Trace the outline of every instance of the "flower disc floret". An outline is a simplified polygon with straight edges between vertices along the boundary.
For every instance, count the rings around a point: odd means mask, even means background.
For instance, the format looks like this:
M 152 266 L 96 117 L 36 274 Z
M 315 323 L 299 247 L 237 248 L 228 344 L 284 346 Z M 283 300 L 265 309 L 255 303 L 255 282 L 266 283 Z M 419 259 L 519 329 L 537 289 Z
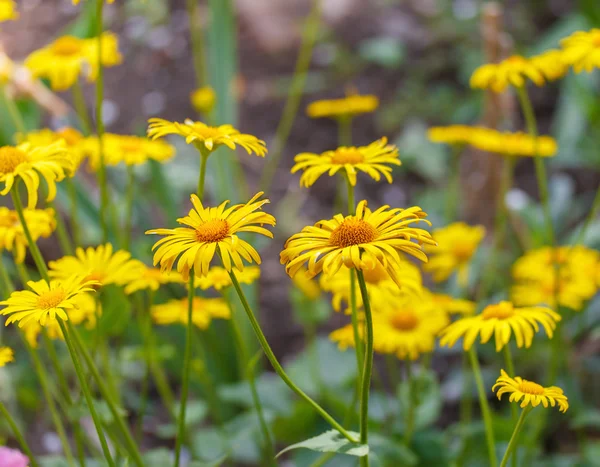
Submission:
M 530 405 L 536 407 L 541 404 L 545 408 L 558 406 L 560 411 L 564 413 L 569 409 L 568 399 L 561 388 L 554 386 L 544 387 L 534 382 L 526 380 L 518 376 L 512 378 L 502 369 L 501 374 L 492 388 L 492 392 L 497 390 L 496 395 L 500 401 L 503 394 L 509 394 L 509 402 L 520 402 L 520 407 L 524 408 Z

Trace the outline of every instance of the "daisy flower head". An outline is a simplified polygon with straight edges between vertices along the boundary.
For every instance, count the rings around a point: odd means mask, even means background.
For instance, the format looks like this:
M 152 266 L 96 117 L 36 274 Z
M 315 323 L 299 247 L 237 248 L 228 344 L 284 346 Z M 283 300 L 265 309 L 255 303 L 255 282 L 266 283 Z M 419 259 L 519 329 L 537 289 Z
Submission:
M 210 114 L 215 106 L 217 97 L 215 92 L 213 88 L 209 86 L 203 86 L 193 91 L 190 95 L 190 100 L 194 108 L 198 113 L 205 114 Z
M 192 318 L 192 324 L 201 329 L 207 329 L 213 318 L 225 319 L 229 319 L 231 316 L 229 307 L 223 299 L 219 298 L 210 298 L 194 297 L 193 301 Z M 179 323 L 186 325 L 188 324 L 188 298 L 171 300 L 164 304 L 154 305 L 151 310 L 151 314 L 155 323 L 159 325 L 169 325 Z
M 322 292 L 320 286 L 311 274 L 309 274 L 308 270 L 304 270 L 297 273 L 292 279 L 294 285 L 304 296 L 310 300 L 316 300 L 320 297 Z
M 575 73 L 580 73 L 583 71 L 590 72 L 597 68 L 600 68 L 600 29 L 595 28 L 588 31 L 577 31 L 561 41 L 561 46 L 563 59 L 568 65 L 572 66 Z
M 423 244 L 436 244 L 428 231 L 411 226 L 420 222 L 430 223 L 425 219 L 426 215 L 418 206 L 405 209 L 393 208 L 385 205 L 372 212 L 367 206 L 367 201 L 358 202 L 356 214 L 347 216 L 337 214 L 333 219 L 319 221 L 313 226 L 308 226 L 288 239 L 280 256 L 281 263 L 286 265 L 286 271 L 292 278 L 306 263 L 310 274 L 314 276 L 323 271 L 331 277 L 343 266 L 360 270 L 374 270 L 378 263 L 385 269 L 395 283 L 402 288 L 402 280 L 397 271 L 401 270 L 402 252 L 426 262 L 428 258 L 421 248 Z
M 4 182 L 4 187 L 0 192 L 1 196 L 8 194 L 17 180 L 22 180 L 27 188 L 28 198 L 27 207 L 34 210 L 38 200 L 38 190 L 40 186 L 40 176 L 45 179 L 48 188 L 47 201 L 52 201 L 56 195 L 56 182 L 62 181 L 66 175 L 73 172 L 73 159 L 65 148 L 64 143 L 60 141 L 47 146 L 33 147 L 28 143 L 24 143 L 17 146 L 0 146 L 0 182 Z
M 471 226 L 462 222 L 455 222 L 447 226 L 433 231 L 432 235 L 438 246 L 430 248 L 426 246 L 426 251 L 429 256 L 429 261 L 424 266 L 424 270 L 432 274 L 435 282 L 442 282 L 448 279 L 452 273 L 457 272 L 459 283 L 463 286 L 467 284 L 470 264 L 472 258 L 485 235 L 485 228 L 482 226 Z
M 320 176 L 326 173 L 330 176 L 334 176 L 337 172 L 342 171 L 348 178 L 352 186 L 356 186 L 356 179 L 357 171 L 361 171 L 367 174 L 376 181 L 380 181 L 382 174 L 388 182 L 392 184 L 392 167 L 385 164 L 401 165 L 396 146 L 387 144 L 387 138 L 382 138 L 367 146 L 359 147 L 341 147 L 335 150 L 325 152 L 321 154 L 307 153 L 298 154 L 295 158 L 295 165 L 291 168 L 291 173 L 303 171 L 300 181 L 300 185 L 307 188 L 313 185 Z
M 499 304 L 488 305 L 480 314 L 470 317 L 465 317 L 454 322 L 440 332 L 440 345 L 452 347 L 463 336 L 463 347 L 465 351 L 470 350 L 478 336 L 481 336 L 481 343 L 485 345 L 494 335 L 495 341 L 495 348 L 498 353 L 510 340 L 513 333 L 518 347 L 530 348 L 534 335 L 543 327 L 548 337 L 552 338 L 556 323 L 562 319 L 559 314 L 546 307 L 529 307 L 517 308 L 510 302 L 502 300 Z
M 157 268 L 145 266 L 139 275 L 134 279 L 128 282 L 124 290 L 128 295 L 140 290 L 146 290 L 157 291 L 162 285 L 170 283 L 184 283 L 183 278 L 178 274 L 174 272 L 166 273 Z
M 550 136 L 542 135 L 535 138 L 526 133 L 520 132 L 502 132 L 486 128 L 480 127 L 471 133 L 469 144 L 481 150 L 502 155 L 514 157 L 552 157 L 556 155 L 558 147 L 555 139 Z
M 447 313 L 449 315 L 460 315 L 467 316 L 474 315 L 476 310 L 476 303 L 469 300 L 457 298 L 444 294 L 431 294 L 431 298 L 434 302 L 435 306 Z
M 75 256 L 65 256 L 55 261 L 49 261 L 49 277 L 63 280 L 74 274 L 84 277 L 85 281 L 92 280 L 100 286 L 112 284 L 123 286 L 139 279 L 144 273 L 145 265 L 138 260 L 131 258 L 131 253 L 124 250 L 113 251 L 112 245 L 108 243 L 97 247 L 89 247 L 85 250 L 79 246 L 75 252 Z
M 306 110 L 309 117 L 314 118 L 324 118 L 343 119 L 352 118 L 361 114 L 374 112 L 379 106 L 379 99 L 373 95 L 365 95 L 351 94 L 343 98 L 330 100 L 319 100 L 309 104 Z
M 218 291 L 219 291 L 232 285 L 231 277 L 225 268 L 217 266 L 211 266 L 206 275 L 197 277 L 195 281 L 195 286 L 203 290 L 213 288 Z M 233 270 L 238 281 L 239 282 L 245 284 L 251 284 L 260 278 L 260 268 L 256 266 L 249 266 L 241 270 L 234 268 Z
M 17 134 L 17 140 L 21 143 L 28 143 L 33 147 L 45 147 L 58 142 L 62 142 L 70 156 L 72 157 L 73 167 L 70 175 L 74 175 L 84 156 L 85 152 L 85 146 L 86 138 L 77 130 L 71 127 L 64 127 L 56 131 L 51 130 L 47 128 L 29 132 L 25 134 Z
M 7 315 L 6 326 L 16 321 L 21 328 L 32 322 L 38 322 L 43 326 L 55 319 L 68 320 L 70 311 L 77 307 L 76 297 L 82 293 L 94 291 L 94 286 L 98 285 L 97 281 L 91 280 L 86 280 L 80 275 L 73 274 L 69 278 L 61 280 L 52 280 L 48 283 L 44 280 L 27 282 L 27 286 L 32 290 L 14 291 L 8 299 L 0 302 L 6 308 L 0 309 L 0 314 Z
M 462 145 L 470 143 L 472 133 L 481 127 L 474 127 L 466 125 L 451 125 L 449 126 L 442 126 L 432 127 L 428 129 L 428 139 L 433 142 L 438 143 L 443 143 L 453 145 Z
M 144 137 L 106 133 L 103 137 L 104 150 L 105 154 L 105 164 L 109 166 L 114 166 L 123 162 L 129 166 L 145 164 L 148 160 L 154 160 L 162 163 L 172 159 L 175 155 L 175 148 L 167 142 L 162 140 L 150 140 Z M 100 157 L 99 146 L 97 137 L 91 137 L 86 139 L 85 150 L 92 170 L 97 170 L 100 165 Z
M 15 20 L 19 18 L 19 14 L 16 8 L 16 4 L 14 0 L 0 0 L 0 22 L 2 22 L 11 20 Z
M 1 347 L 0 348 L 0 367 L 4 367 L 6 364 L 14 361 L 14 352 L 12 348 L 5 346 Z
M 230 272 L 233 266 L 240 271 L 244 269 L 243 260 L 260 264 L 261 259 L 257 251 L 246 241 L 236 235 L 241 232 L 254 232 L 273 239 L 273 234 L 262 225 L 274 226 L 276 221 L 273 216 L 262 211 L 262 206 L 269 203 L 269 199 L 260 199 L 264 192 L 259 192 L 246 203 L 227 207 L 229 200 L 216 207 L 205 207 L 195 194 L 190 195 L 193 207 L 187 216 L 177 219 L 177 222 L 186 226 L 172 229 L 153 229 L 145 233 L 165 236 L 154 244 L 154 265 L 160 264 L 161 270 L 170 271 L 177 260 L 177 270 L 187 281 L 190 271 L 193 267 L 196 276 L 205 276 L 209 273 L 210 264 L 217 250 L 225 269 Z
M 94 82 L 98 74 L 98 47 L 97 38 L 83 39 L 68 35 L 59 38 L 50 44 L 30 54 L 25 61 L 25 65 L 35 78 L 45 78 L 49 80 L 51 88 L 56 91 L 65 91 L 72 87 L 81 75 L 85 76 L 89 82 Z M 118 37 L 112 33 L 106 32 L 101 35 L 102 45 L 102 67 L 110 67 L 118 65 L 123 61 L 118 49 Z
M 225 146 L 232 150 L 239 146 L 246 150 L 249 155 L 253 153 L 263 158 L 267 153 L 266 143 L 252 135 L 241 133 L 231 125 L 209 126 L 201 122 L 187 119 L 182 123 L 170 121 L 158 118 L 150 118 L 147 133 L 152 140 L 171 134 L 175 134 L 184 137 L 187 144 L 193 143 L 202 153 L 210 154 L 221 146 Z
M 16 264 L 23 263 L 28 246 L 28 242 L 25 236 L 22 224 L 16 211 L 11 210 L 6 207 L 0 207 L 0 251 L 5 250 L 13 253 Z M 55 211 L 50 208 L 41 210 L 33 209 L 24 209 L 23 213 L 33 241 L 37 241 L 40 237 L 49 238 L 56 227 Z
M 564 77 L 568 73 L 569 67 L 565 60 L 565 56 L 562 50 L 551 49 L 530 58 L 532 64 L 541 71 L 547 81 L 555 81 Z
M 535 407 L 541 404 L 545 408 L 558 406 L 559 410 L 564 413 L 569 409 L 568 399 L 561 388 L 555 386 L 545 387 L 517 376 L 513 378 L 508 375 L 504 370 L 501 370 L 501 374 L 492 388 L 492 391 L 497 391 L 496 394 L 500 401 L 503 394 L 509 394 L 509 401 L 517 403 L 521 402 L 520 407 L 524 408 L 528 406 Z
M 488 89 L 498 93 L 505 91 L 507 87 L 512 85 L 517 88 L 524 87 L 528 80 L 539 86 L 543 86 L 546 81 L 544 74 L 537 63 L 532 62 L 531 60 L 519 55 L 514 55 L 498 63 L 488 64 L 483 65 L 476 69 L 472 75 L 470 81 L 470 86 L 475 89 Z

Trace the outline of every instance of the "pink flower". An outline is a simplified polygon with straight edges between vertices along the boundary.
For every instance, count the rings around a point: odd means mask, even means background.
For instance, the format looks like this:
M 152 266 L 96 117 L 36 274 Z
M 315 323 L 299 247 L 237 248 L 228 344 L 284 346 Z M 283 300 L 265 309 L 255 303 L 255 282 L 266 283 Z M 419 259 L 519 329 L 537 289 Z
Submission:
M 5 447 L 0 447 L 0 466 L 5 467 L 26 467 L 29 465 L 29 461 L 28 457 L 18 450 Z

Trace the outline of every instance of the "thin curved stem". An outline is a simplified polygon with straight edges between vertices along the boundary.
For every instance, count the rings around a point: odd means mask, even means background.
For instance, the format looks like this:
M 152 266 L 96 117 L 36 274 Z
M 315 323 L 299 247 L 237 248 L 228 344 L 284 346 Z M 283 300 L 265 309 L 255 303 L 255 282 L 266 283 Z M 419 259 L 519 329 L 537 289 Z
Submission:
M 532 406 L 528 406 L 523 409 L 514 429 L 506 451 L 500 463 L 500 467 L 505 467 L 511 455 L 516 459 L 516 455 L 513 455 L 517 447 L 518 443 L 518 438 L 528 413 L 532 410 Z
M 300 104 L 312 55 L 319 29 L 321 13 L 321 0 L 313 0 L 312 8 L 306 20 L 302 36 L 302 43 L 296 64 L 294 74 L 282 115 L 275 133 L 273 149 L 270 153 L 259 184 L 261 191 L 269 192 L 284 149 L 292 129 Z
M 179 463 L 182 443 L 185 435 L 185 419 L 190 377 L 191 359 L 192 324 L 193 303 L 195 288 L 194 284 L 195 278 L 195 271 L 192 269 L 189 276 L 188 291 L 188 309 L 186 331 L 186 338 L 184 354 L 183 372 L 180 407 L 178 422 L 178 427 L 175 450 L 175 458 L 174 467 L 179 467 Z
M 79 119 L 80 124 L 84 134 L 87 136 L 90 136 L 92 127 L 86 104 L 84 95 L 80 80 L 78 78 L 75 82 L 71 90 L 73 98 L 74 107 Z
M 21 433 L 15 421 L 10 414 L 3 403 L 0 401 L 0 413 L 6 420 L 12 430 L 15 437 L 22 449 L 29 459 L 30 467 L 40 467 L 37 461 L 29 447 L 25 439 Z
M 63 254 L 71 256 L 73 255 L 73 247 L 66 228 L 65 223 L 60 212 L 57 208 L 55 202 L 49 202 L 49 207 L 53 208 L 55 213 L 56 225 L 56 231 L 57 235 Z
M 76 373 L 78 378 L 98 435 L 104 456 L 110 467 L 115 467 L 116 465 L 113 460 L 104 434 L 101 421 L 95 409 L 90 389 L 85 376 L 69 331 L 63 321 L 59 318 L 58 322 L 62 332 L 74 365 Z
M 577 245 L 581 244 L 585 238 L 585 236 L 592 222 L 597 216 L 600 210 L 600 185 L 596 192 L 591 208 L 582 228 L 579 233 L 574 244 Z
M 207 161 L 210 153 L 209 153 L 204 150 L 198 145 L 201 154 L 200 161 L 200 169 L 198 183 L 198 190 L 197 195 L 202 202 L 204 195 L 206 172 Z
M 16 130 L 20 133 L 25 134 L 27 130 L 22 116 L 16 104 L 12 98 L 8 94 L 6 90 L 6 86 L 3 86 L 2 91 L 4 98 L 7 110 L 12 121 L 15 126 Z
M 349 433 L 326 411 L 322 407 L 299 388 L 287 375 L 274 354 L 249 304 L 233 270 L 228 273 L 235 289 L 257 338 L 267 358 L 273 367 L 275 371 L 289 388 L 310 405 L 335 429 L 348 440 L 353 443 L 359 442 Z
M 368 445 L 368 421 L 369 399 L 373 362 L 373 326 L 371 310 L 366 284 L 362 270 L 356 270 L 358 282 L 362 297 L 365 317 L 365 351 L 362 375 L 360 413 L 360 444 Z M 361 466 L 365 467 L 369 467 L 369 457 L 367 455 L 360 458 Z
M 515 373 L 512 354 L 511 352 L 509 342 L 504 347 L 504 354 L 505 362 L 508 373 L 510 377 L 515 377 Z M 511 414 L 513 421 L 513 423 L 517 423 L 519 417 L 518 412 L 517 405 L 513 403 L 514 404 L 510 404 L 511 408 Z M 517 459 L 515 455 L 512 460 L 512 466 L 516 467 L 517 463 Z
M 207 84 L 208 80 L 205 63 L 206 63 L 205 56 L 203 33 L 198 20 L 197 8 L 198 2 L 197 0 L 186 0 L 186 6 L 189 22 L 190 39 L 192 50 L 194 71 L 195 71 L 197 87 L 201 87 Z
M 70 219 L 70 223 L 73 239 L 74 247 L 81 246 L 81 241 L 80 228 L 78 219 L 77 194 L 76 186 L 74 182 L 71 178 L 67 177 L 64 181 L 68 191 L 69 195 L 70 205 L 70 213 L 69 211 Z
M 340 147 L 343 146 L 347 147 L 352 145 L 352 117 L 346 116 L 348 117 L 341 117 L 337 119 L 338 127 L 338 143 Z
M 473 345 L 469 351 L 468 350 L 471 366 L 472 367 L 478 393 L 480 405 L 485 427 L 486 439 L 488 449 L 489 463 L 490 467 L 497 467 L 497 459 L 495 451 L 495 440 L 491 413 L 485 390 L 482 376 L 475 347 Z

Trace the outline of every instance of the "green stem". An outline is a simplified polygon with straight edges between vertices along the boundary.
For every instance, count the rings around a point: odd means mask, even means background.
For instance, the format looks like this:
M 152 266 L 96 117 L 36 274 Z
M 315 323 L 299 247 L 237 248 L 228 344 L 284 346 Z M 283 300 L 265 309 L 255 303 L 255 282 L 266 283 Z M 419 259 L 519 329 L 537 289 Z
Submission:
M 510 344 L 508 342 L 504 347 L 504 355 L 506 367 L 508 372 L 509 376 L 513 378 L 515 377 L 515 373 L 512 355 L 510 348 Z M 513 421 L 513 423 L 517 423 L 518 417 L 518 412 L 517 405 L 513 403 L 514 404 L 510 404 L 511 410 L 511 414 Z M 517 460 L 516 456 L 513 456 L 512 463 L 512 467 L 517 467 Z
M 134 167 L 131 165 L 127 165 L 127 179 L 126 200 L 125 223 L 126 221 L 123 243 L 123 248 L 127 251 L 129 250 L 131 238 L 132 230 L 133 204 L 134 200 L 135 186 L 135 180 Z
M 412 363 L 410 359 L 407 359 L 406 362 L 407 378 L 409 395 L 408 395 L 409 405 L 407 409 L 407 415 L 405 435 L 404 440 L 406 445 L 410 446 L 414 430 L 414 423 L 416 404 L 413 378 Z
M 488 447 L 489 465 L 491 467 L 497 467 L 497 458 L 495 452 L 495 440 L 493 428 L 492 417 L 485 389 L 476 351 L 473 345 L 468 352 L 478 392 L 479 400 L 485 427 L 487 447 Z
M 467 352 L 462 353 L 461 365 L 462 387 L 460 405 L 460 425 L 463 438 L 463 443 L 460 455 L 458 465 L 464 465 L 464 457 L 468 451 L 469 438 L 468 433 L 470 424 L 472 420 L 472 410 L 473 406 L 471 396 L 471 378 L 469 370 L 469 358 Z
M 229 273 L 235 289 L 249 320 L 257 338 L 267 358 L 273 367 L 275 371 L 289 388 L 310 405 L 335 429 L 340 432 L 340 434 L 353 443 L 358 442 L 354 438 L 317 403 L 299 388 L 287 375 L 274 354 L 249 304 L 233 270 L 232 269 Z
M 98 72 L 96 86 L 96 106 L 95 113 L 99 155 L 98 182 L 100 186 L 100 220 L 102 229 L 103 243 L 108 242 L 108 215 L 109 201 L 104 146 L 104 134 L 103 111 L 102 107 L 104 91 L 104 72 L 102 60 L 103 50 L 102 36 L 103 32 L 103 10 L 104 0 L 96 0 L 96 29 L 98 64 L 97 62 Z
M 81 127 L 85 136 L 90 136 L 92 127 L 86 104 L 84 95 L 80 80 L 76 80 L 72 88 L 72 93 L 74 105 L 76 112 L 78 116 Z
M 510 457 L 514 454 L 518 444 L 518 437 L 528 414 L 532 409 L 531 405 L 523 409 L 512 434 L 509 444 L 500 464 L 500 467 L 505 467 Z M 516 454 L 514 456 L 516 459 Z
M 198 190 L 197 194 L 201 201 L 203 200 L 204 196 L 205 183 L 206 173 L 206 169 L 208 157 L 211 154 L 200 146 L 198 146 L 201 155 L 200 160 L 200 170 L 198 182 Z
M 190 377 L 192 329 L 193 324 L 192 319 L 193 307 L 193 303 L 195 288 L 194 284 L 195 278 L 195 273 L 193 269 L 189 273 L 188 294 L 188 310 L 186 330 L 186 335 L 183 370 L 181 395 L 180 408 L 178 420 L 178 430 L 176 439 L 174 467 L 179 467 L 179 463 L 183 438 L 185 437 L 185 419 Z
M 386 369 L 388 374 L 389 380 L 393 394 L 395 394 L 399 383 L 399 378 L 397 364 L 398 361 L 393 354 L 385 354 Z
M 4 295 L 4 299 L 8 298 L 8 297 L 14 290 L 9 274 L 4 266 L 4 261 L 0 255 L 0 280 Z
M 337 119 L 338 125 L 338 143 L 340 147 L 347 147 L 352 145 L 352 117 L 347 116 L 345 117 L 341 117 Z
M 363 302 L 365 318 L 365 349 L 364 362 L 362 374 L 360 414 L 360 444 L 368 445 L 368 418 L 369 398 L 373 361 L 373 326 L 371 310 L 366 284 L 362 270 L 356 270 L 359 285 Z M 369 460 L 368 455 L 360 458 L 361 466 L 365 467 L 369 467 Z
M 460 164 L 461 154 L 464 146 L 461 144 L 453 145 L 450 163 L 450 171 L 448 185 L 448 191 L 446 209 L 446 218 L 448 222 L 455 221 L 458 217 L 458 210 L 459 206 L 461 185 L 460 184 Z
M 600 210 L 600 185 L 596 192 L 591 208 L 582 228 L 578 235 L 574 244 L 579 246 L 584 241 L 586 233 L 590 226 L 592 222 L 597 216 Z
M 17 131 L 18 132 L 24 135 L 27 130 L 24 121 L 20 112 L 16 104 L 12 98 L 8 94 L 6 90 L 6 85 L 2 89 L 2 90 L 7 110 L 12 121 Z
M 63 321 L 59 319 L 58 321 L 70 354 L 78 378 L 98 435 L 104 456 L 110 467 L 115 467 L 116 465 L 113 460 L 106 440 L 102 426 L 102 423 L 95 409 L 91 393 L 74 345 L 69 332 L 72 328 L 71 326 L 69 330 Z
M 206 63 L 205 56 L 203 34 L 200 23 L 198 20 L 197 8 L 198 0 L 186 0 L 186 7 L 188 16 L 193 63 L 196 79 L 197 87 L 199 88 L 207 84 L 208 80 L 205 63 Z
M 57 208 L 55 202 L 49 202 L 49 207 L 53 208 L 55 213 L 56 225 L 56 229 L 57 235 L 63 254 L 71 256 L 73 255 L 73 247 L 66 228 L 64 221 L 60 212 Z
M 6 420 L 12 430 L 15 437 L 22 449 L 29 459 L 31 467 L 39 467 L 39 465 L 28 445 L 25 439 L 22 435 L 15 421 L 10 414 L 3 403 L 0 401 L 0 413 Z
M 75 182 L 71 178 L 67 177 L 64 181 L 67 188 L 69 194 L 70 204 L 70 220 L 71 230 L 73 238 L 73 242 L 76 247 L 81 245 L 81 241 L 80 228 L 78 218 L 77 196 L 77 192 Z
M 298 112 L 311 60 L 319 29 L 321 12 L 321 0 L 313 0 L 312 8 L 306 20 L 302 36 L 302 43 L 296 64 L 294 74 L 281 118 L 275 133 L 273 149 L 270 153 L 259 184 L 261 191 L 269 192 L 286 144 L 292 129 L 295 118 Z
M 254 368 L 249 366 L 249 360 L 248 351 L 240 326 L 237 321 L 237 316 L 226 291 L 222 289 L 221 293 L 222 297 L 228 306 L 231 314 L 230 323 L 236 347 L 238 348 L 240 364 L 241 376 L 247 379 L 251 392 L 254 406 L 256 411 L 265 446 L 265 460 L 269 463 L 274 457 L 274 445 L 267 422 L 264 416 L 264 413 L 257 389 Z

